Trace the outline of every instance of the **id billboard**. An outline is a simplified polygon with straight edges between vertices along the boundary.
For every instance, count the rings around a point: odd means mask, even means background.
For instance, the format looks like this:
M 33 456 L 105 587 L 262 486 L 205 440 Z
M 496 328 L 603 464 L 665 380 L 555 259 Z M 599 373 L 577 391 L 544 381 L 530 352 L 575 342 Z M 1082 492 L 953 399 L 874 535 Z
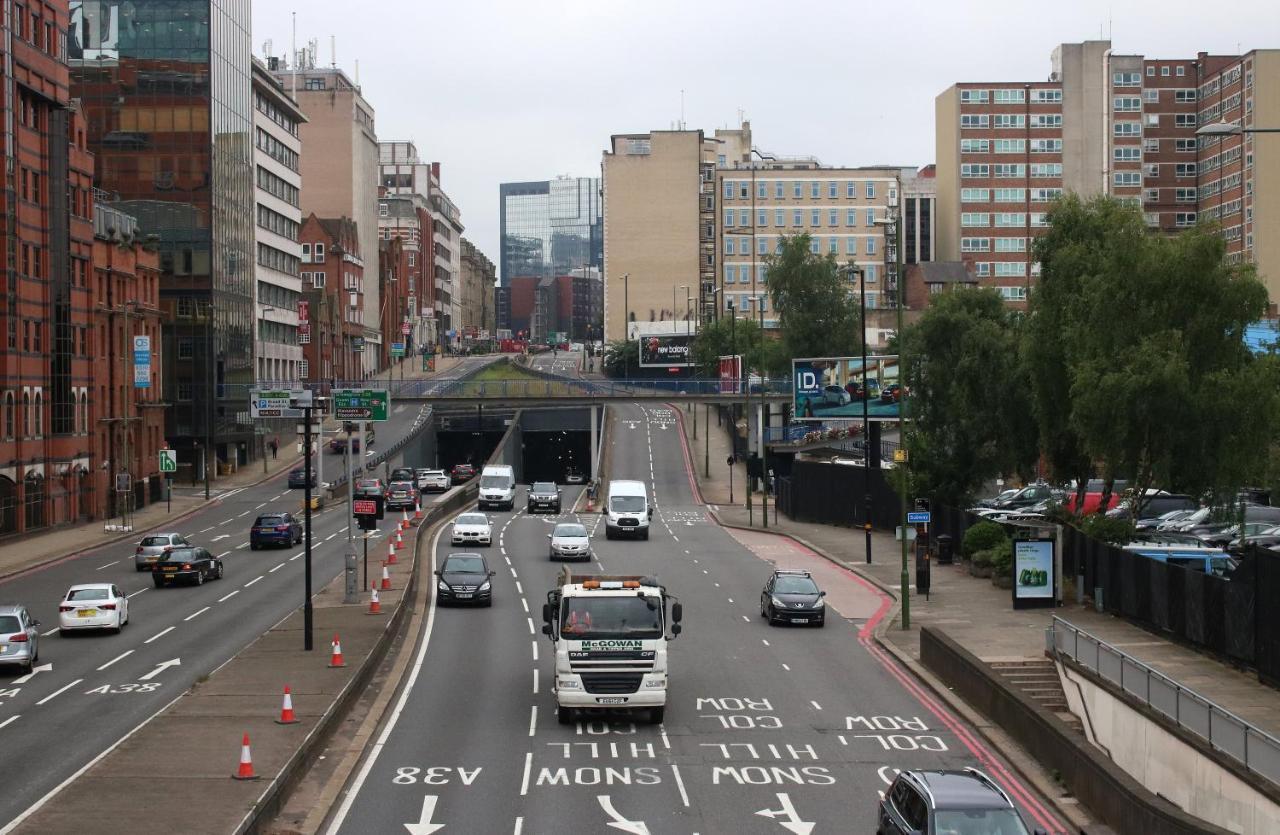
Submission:
M 691 334 L 667 334 L 665 335 L 642 335 L 638 337 L 639 353 L 639 366 L 644 367 L 687 367 L 693 364 L 691 348 L 695 336 Z
M 867 416 L 869 421 L 899 421 L 905 389 L 901 384 L 899 358 L 895 355 L 867 355 L 865 368 L 861 357 L 806 358 L 792 360 L 793 402 L 793 420 L 862 419 L 865 399 Z

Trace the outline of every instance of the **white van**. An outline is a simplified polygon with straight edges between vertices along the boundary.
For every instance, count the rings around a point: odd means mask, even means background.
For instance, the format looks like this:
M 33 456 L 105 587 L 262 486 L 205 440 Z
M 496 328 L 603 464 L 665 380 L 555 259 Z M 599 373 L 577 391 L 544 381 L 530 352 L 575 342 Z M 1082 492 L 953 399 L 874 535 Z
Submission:
M 622 536 L 633 536 L 648 540 L 649 524 L 653 510 L 652 505 L 648 502 L 647 491 L 644 482 L 632 480 L 614 480 L 609 483 L 608 494 L 603 510 L 606 516 L 606 539 L 612 539 Z
M 479 509 L 499 507 L 510 511 L 514 507 L 516 488 L 516 482 L 513 467 L 509 465 L 492 465 L 483 467 L 479 485 Z

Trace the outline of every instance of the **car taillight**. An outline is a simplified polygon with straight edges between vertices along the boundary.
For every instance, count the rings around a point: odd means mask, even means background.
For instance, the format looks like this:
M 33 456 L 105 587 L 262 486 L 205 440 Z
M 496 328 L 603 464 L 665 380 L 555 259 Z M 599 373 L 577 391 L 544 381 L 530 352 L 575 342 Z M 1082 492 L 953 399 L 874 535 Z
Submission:
M 59 605 L 59 612 L 67 612 L 74 611 L 77 607 L 73 605 Z
M 103 610 L 114 610 L 117 608 L 115 603 L 106 603 L 96 607 Z
M 24 632 L 10 636 L 8 640 L 9 642 L 13 642 L 20 643 L 29 641 L 28 635 Z
M 193 567 L 189 564 L 183 564 L 182 568 L 184 569 L 182 570 L 189 570 Z
M 142 546 L 138 546 L 135 553 L 139 555 L 140 555 L 144 552 L 144 548 Z
M 288 531 L 290 526 L 286 525 L 279 525 L 274 528 L 278 531 Z

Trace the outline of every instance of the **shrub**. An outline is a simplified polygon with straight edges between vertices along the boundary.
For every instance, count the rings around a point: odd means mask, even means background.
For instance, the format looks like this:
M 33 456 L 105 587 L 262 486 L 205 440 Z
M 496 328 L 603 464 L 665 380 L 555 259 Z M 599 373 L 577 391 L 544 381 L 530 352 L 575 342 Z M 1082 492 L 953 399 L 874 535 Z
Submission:
M 1003 545 L 988 552 L 991 554 L 990 561 L 993 576 L 1012 578 L 1013 556 L 1012 542 L 1006 540 Z
M 988 550 L 1008 541 L 1008 537 L 1002 526 L 997 523 L 989 521 L 982 521 L 968 528 L 964 534 L 961 551 L 962 556 L 973 559 L 978 552 Z
M 1134 533 L 1133 525 L 1129 520 L 1112 518 L 1101 514 L 1094 514 L 1083 518 L 1079 523 L 1080 530 L 1091 538 L 1115 545 L 1123 545 L 1130 542 Z

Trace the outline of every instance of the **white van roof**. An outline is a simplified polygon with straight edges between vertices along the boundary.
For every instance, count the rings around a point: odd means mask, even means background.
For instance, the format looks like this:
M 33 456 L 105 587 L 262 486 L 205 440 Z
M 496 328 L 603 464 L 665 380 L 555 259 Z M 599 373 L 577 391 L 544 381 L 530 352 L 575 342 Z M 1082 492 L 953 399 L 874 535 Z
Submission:
M 482 475 L 509 475 L 513 474 L 513 467 L 510 465 L 485 465 L 482 470 Z
M 648 495 L 644 482 L 636 480 L 615 480 L 610 482 L 609 487 L 609 495 Z

